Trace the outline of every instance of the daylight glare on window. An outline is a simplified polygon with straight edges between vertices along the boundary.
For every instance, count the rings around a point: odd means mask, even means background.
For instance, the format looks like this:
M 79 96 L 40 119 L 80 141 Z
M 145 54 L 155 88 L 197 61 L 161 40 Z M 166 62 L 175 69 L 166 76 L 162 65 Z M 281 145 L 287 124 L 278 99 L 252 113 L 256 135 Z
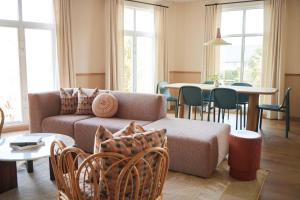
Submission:
M 248 7 L 239 9 L 235 8 L 234 10 L 226 9 L 222 10 L 221 25 L 221 30 L 223 38 L 233 44 L 228 46 L 222 46 L 220 49 L 220 79 L 226 84 L 231 84 L 235 82 L 246 82 L 256 86 L 260 86 L 261 82 L 262 49 L 263 41 L 263 10 L 262 6 L 257 6 L 258 8 Z

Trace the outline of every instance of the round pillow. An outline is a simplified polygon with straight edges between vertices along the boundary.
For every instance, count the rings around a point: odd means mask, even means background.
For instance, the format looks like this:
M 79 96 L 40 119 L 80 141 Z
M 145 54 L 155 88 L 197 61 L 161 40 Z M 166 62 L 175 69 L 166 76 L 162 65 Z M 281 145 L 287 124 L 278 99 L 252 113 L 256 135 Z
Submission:
M 118 102 L 117 98 L 113 95 L 109 93 L 101 93 L 103 94 L 99 94 L 94 100 L 92 104 L 92 109 L 94 114 L 99 117 L 107 117 L 105 118 L 113 117 L 116 113 L 118 109 Z

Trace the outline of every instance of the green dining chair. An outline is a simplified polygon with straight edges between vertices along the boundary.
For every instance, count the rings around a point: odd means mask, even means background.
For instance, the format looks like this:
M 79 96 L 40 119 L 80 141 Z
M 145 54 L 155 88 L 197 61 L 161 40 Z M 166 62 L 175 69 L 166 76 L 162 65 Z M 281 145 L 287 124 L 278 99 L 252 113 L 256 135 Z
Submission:
M 256 118 L 258 119 L 257 126 L 257 132 L 258 130 L 258 126 L 259 124 L 259 128 L 262 129 L 262 123 L 263 111 L 266 110 L 278 112 L 284 112 L 285 114 L 285 125 L 286 123 L 285 132 L 285 137 L 288 138 L 288 134 L 290 129 L 290 94 L 291 88 L 288 88 L 285 92 L 285 96 L 282 104 L 281 105 L 269 104 L 262 104 L 257 106 L 257 107 L 259 110 L 259 116 Z
M 239 94 L 238 97 L 238 103 L 243 106 L 243 124 L 245 128 L 246 125 L 246 108 L 249 101 L 249 96 L 246 94 Z M 252 85 L 248 83 L 240 82 L 235 82 L 237 83 L 233 83 L 232 86 L 237 86 L 252 87 Z
M 179 93 L 179 97 L 181 97 L 182 95 L 184 105 L 181 106 L 188 105 L 189 108 L 188 113 L 188 117 L 190 120 L 191 116 L 191 111 L 192 107 L 196 107 L 195 112 L 195 120 L 196 118 L 196 113 L 197 107 L 201 107 L 201 120 L 203 120 L 203 106 L 205 105 L 203 101 L 203 98 L 202 89 L 198 87 L 192 86 L 184 86 L 180 88 Z
M 164 95 L 168 103 L 169 102 L 174 102 L 175 106 L 175 116 L 177 119 L 178 115 L 178 98 L 171 95 L 168 88 L 165 86 L 169 84 L 168 83 L 167 81 L 160 81 L 157 85 L 156 92 L 158 94 L 160 94 Z
M 214 101 L 210 101 L 209 106 L 208 121 L 210 121 L 210 114 L 211 102 L 213 102 L 215 108 L 218 108 L 218 122 L 220 122 L 220 115 L 222 110 L 222 121 L 224 124 L 224 116 L 225 112 L 223 111 L 228 110 L 235 109 L 236 111 L 236 129 L 238 129 L 238 116 L 240 112 L 240 129 L 242 129 L 242 107 L 239 105 L 238 100 L 238 94 L 235 90 L 228 88 L 216 88 L 211 91 L 210 98 L 210 99 Z M 215 116 L 214 118 L 214 123 L 215 121 Z

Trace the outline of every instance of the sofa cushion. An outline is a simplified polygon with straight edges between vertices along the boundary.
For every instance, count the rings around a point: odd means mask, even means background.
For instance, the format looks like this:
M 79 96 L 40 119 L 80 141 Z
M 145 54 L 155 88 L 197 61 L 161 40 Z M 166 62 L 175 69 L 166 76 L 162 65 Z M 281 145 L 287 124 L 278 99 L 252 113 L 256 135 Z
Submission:
M 111 92 L 118 100 L 118 111 L 115 116 L 117 118 L 136 120 L 153 121 L 158 120 L 164 117 L 166 117 L 166 101 L 163 95 L 152 94 L 132 93 L 115 91 L 111 91 Z
M 144 121 L 127 119 L 113 118 L 106 118 L 92 117 L 94 118 L 84 119 L 86 120 L 81 120 L 75 123 L 74 128 L 74 136 L 77 146 L 87 152 L 92 153 L 93 151 L 94 143 L 94 139 L 97 128 L 101 125 L 113 133 L 114 133 L 120 130 L 129 124 L 130 122 L 135 121 L 139 124 L 143 126 L 148 124 L 152 122 L 150 121 Z
M 156 128 L 154 129 L 167 128 L 168 145 L 170 160 L 170 169 L 176 171 L 190 174 L 205 177 L 209 177 L 215 169 L 218 164 L 225 158 L 228 153 L 228 136 L 230 132 L 230 126 L 226 124 L 215 123 L 195 120 L 179 119 L 173 119 L 165 118 L 147 125 L 143 128 L 147 129 Z
M 68 135 L 72 137 L 74 137 L 74 123 L 80 120 L 89 119 L 87 118 L 93 117 L 90 115 L 56 115 L 58 116 L 53 116 L 45 118 L 42 122 L 42 132 L 46 132 L 57 133 Z

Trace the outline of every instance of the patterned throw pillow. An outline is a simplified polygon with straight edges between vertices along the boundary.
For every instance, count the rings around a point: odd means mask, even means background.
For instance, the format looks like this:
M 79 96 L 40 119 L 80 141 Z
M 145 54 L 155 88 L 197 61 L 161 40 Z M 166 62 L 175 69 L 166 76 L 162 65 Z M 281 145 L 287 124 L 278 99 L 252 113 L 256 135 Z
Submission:
M 74 114 L 76 111 L 78 103 L 78 92 L 77 88 L 76 91 L 74 88 L 73 94 L 71 94 L 64 89 L 62 88 L 60 88 L 60 98 L 61 102 L 60 113 L 61 115 L 68 114 Z
M 133 135 L 133 134 L 145 132 L 144 128 L 140 125 L 138 124 L 134 121 L 131 122 L 131 123 L 124 128 L 117 132 L 113 134 L 113 137 L 117 137 L 124 136 Z
M 101 125 L 100 125 L 96 132 L 94 142 L 94 153 L 99 153 L 100 151 L 101 143 L 109 139 L 112 139 L 113 138 L 113 134 L 111 132 Z
M 138 133 L 133 135 L 125 136 L 118 137 L 107 140 L 101 143 L 100 152 L 112 152 L 121 154 L 127 157 L 132 157 L 141 152 L 149 148 L 154 147 L 164 147 L 166 144 L 166 129 L 159 130 L 152 130 L 142 133 Z M 123 168 L 126 164 L 126 162 L 120 162 L 116 165 L 117 160 L 110 158 L 102 159 L 101 165 L 103 170 L 111 169 L 104 175 L 101 175 L 101 194 L 106 197 L 109 196 L 109 199 L 114 199 L 114 191 L 116 183 L 118 176 Z M 143 184 L 143 181 L 147 175 L 146 170 L 148 166 L 143 162 L 139 162 L 137 166 L 140 176 L 140 183 Z M 151 163 L 151 167 L 155 172 L 157 168 L 156 156 L 158 155 L 153 155 L 149 154 L 145 159 Z M 147 195 L 150 190 L 151 185 L 143 187 L 141 184 L 141 190 L 144 190 L 143 197 Z M 128 186 L 125 192 L 125 196 L 130 194 L 133 186 Z M 106 192 L 107 190 L 111 192 L 108 195 Z
M 94 91 L 90 96 L 83 92 L 81 88 L 79 88 L 78 91 L 78 104 L 76 112 L 76 114 L 81 115 L 81 114 L 85 115 L 92 115 L 93 113 L 92 109 L 92 105 L 94 98 L 99 94 L 99 90 L 97 87 Z

